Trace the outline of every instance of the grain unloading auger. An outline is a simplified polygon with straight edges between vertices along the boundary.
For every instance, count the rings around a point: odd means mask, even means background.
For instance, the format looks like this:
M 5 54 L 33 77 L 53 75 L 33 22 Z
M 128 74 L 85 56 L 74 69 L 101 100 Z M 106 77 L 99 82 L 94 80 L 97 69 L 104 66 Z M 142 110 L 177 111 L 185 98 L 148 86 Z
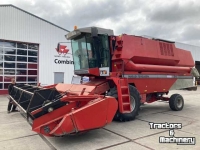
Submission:
M 195 86 L 193 81 L 195 77 L 199 77 L 199 73 L 194 67 L 194 61 L 190 52 L 176 48 L 174 43 L 158 39 L 148 39 L 143 37 L 123 34 L 115 37 L 112 30 L 93 27 L 89 27 L 74 30 L 66 35 L 67 39 L 71 40 L 74 65 L 74 74 L 82 77 L 85 76 L 90 77 L 90 81 L 83 84 L 59 84 L 42 87 L 36 87 L 28 85 L 19 85 L 14 87 L 11 96 L 12 99 L 27 116 L 33 120 L 32 127 L 33 131 L 48 136 L 60 136 L 68 134 L 73 134 L 103 127 L 113 120 L 120 121 L 127 121 L 134 120 L 139 113 L 140 107 L 142 103 L 151 103 L 158 100 L 169 101 L 170 108 L 174 111 L 179 111 L 183 109 L 184 104 L 184 100 L 182 96 L 177 94 L 167 97 L 170 90 L 187 89 Z

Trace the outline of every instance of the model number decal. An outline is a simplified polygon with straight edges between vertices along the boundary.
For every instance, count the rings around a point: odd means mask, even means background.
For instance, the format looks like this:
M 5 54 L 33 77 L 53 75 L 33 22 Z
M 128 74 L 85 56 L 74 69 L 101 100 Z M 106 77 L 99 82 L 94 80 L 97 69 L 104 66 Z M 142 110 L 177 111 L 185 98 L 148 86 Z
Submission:
M 170 75 L 124 75 L 125 78 L 169 78 L 184 79 L 191 79 L 194 77 L 190 76 L 184 76 Z

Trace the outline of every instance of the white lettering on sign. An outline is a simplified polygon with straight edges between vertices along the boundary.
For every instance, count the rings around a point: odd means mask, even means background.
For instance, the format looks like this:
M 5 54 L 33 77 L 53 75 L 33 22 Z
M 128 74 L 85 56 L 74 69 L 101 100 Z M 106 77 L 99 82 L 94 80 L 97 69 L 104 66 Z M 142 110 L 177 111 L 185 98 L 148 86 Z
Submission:
M 173 130 L 178 129 L 182 129 L 182 123 L 157 123 L 149 122 L 150 128 L 151 129 L 169 129 L 169 137 L 161 136 L 159 138 L 159 143 L 176 143 L 178 145 L 195 145 L 196 143 L 196 138 L 194 137 L 175 137 L 175 131 Z

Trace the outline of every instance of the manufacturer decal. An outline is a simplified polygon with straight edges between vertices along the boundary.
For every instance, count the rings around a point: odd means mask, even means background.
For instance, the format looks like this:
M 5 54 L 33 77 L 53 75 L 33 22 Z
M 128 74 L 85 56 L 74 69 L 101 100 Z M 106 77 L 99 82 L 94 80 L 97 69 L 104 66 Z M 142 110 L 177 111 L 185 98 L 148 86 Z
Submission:
M 59 42 L 56 49 L 55 47 L 55 49 L 58 54 L 59 55 L 54 55 L 55 58 L 54 61 L 55 64 L 74 64 L 73 57 L 72 59 L 72 54 L 68 52 L 70 52 L 69 48 L 65 45 L 61 45 Z
M 55 48 L 59 55 L 63 54 L 65 56 L 69 51 L 70 50 L 66 48 L 68 47 L 64 45 L 60 45 L 56 48 Z

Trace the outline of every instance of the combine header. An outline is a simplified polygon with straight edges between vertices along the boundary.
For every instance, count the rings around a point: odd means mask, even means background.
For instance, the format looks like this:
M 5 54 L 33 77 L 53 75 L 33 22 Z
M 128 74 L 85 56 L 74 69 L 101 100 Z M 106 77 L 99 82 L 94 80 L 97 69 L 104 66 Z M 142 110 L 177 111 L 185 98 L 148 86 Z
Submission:
M 75 134 L 89 130 L 101 128 L 108 124 L 113 120 L 120 121 L 127 121 L 134 120 L 139 113 L 140 107 L 142 103 L 151 103 L 158 100 L 169 101 L 170 108 L 174 111 L 179 111 L 183 109 L 184 103 L 183 97 L 179 94 L 175 94 L 170 97 L 166 96 L 170 90 L 183 89 L 194 87 L 193 82 L 193 77 L 199 77 L 199 72 L 194 68 L 194 61 L 190 52 L 176 48 L 174 43 L 157 39 L 148 39 L 143 37 L 124 34 L 120 36 L 114 36 L 113 31 L 108 29 L 93 27 L 75 29 L 75 30 L 66 35 L 66 39 L 71 40 L 74 64 L 74 74 L 81 77 L 86 76 L 90 78 L 89 82 L 81 84 L 57 84 L 43 87 L 27 85 L 18 85 L 14 87 L 10 96 L 13 102 L 25 113 L 27 118 L 32 120 L 32 130 L 40 134 L 47 136 L 62 136 L 68 134 Z

